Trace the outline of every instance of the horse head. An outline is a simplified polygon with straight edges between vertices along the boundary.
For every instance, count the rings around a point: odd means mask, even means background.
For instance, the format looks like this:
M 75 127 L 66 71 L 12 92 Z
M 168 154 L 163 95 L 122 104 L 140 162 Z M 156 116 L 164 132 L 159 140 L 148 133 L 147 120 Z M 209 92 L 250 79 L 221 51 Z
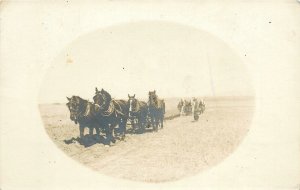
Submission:
M 95 105 L 98 106 L 103 109 L 108 106 L 110 102 L 112 99 L 110 94 L 102 88 L 100 92 L 97 88 L 96 86 L 95 90 L 96 90 L 95 94 L 93 98 Z
M 68 103 L 66 103 L 67 106 L 70 112 L 70 119 L 76 123 L 76 125 L 78 121 L 78 117 L 81 112 L 82 112 L 82 108 L 84 103 L 84 100 L 78 96 L 72 96 L 71 98 L 67 97 L 68 101 Z
M 149 94 L 149 101 L 150 105 L 157 104 L 157 99 L 156 90 L 152 91 L 149 91 L 148 96 Z
M 131 112 L 136 112 L 138 109 L 138 101 L 135 97 L 135 93 L 133 96 L 130 96 L 128 93 L 128 104 L 127 102 L 129 109 L 129 116 L 133 113 Z

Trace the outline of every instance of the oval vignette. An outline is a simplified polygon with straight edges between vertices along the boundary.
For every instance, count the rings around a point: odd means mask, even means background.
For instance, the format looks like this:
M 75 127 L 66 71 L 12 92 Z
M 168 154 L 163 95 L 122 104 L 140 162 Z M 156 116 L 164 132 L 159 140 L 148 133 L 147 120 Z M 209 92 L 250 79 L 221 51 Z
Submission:
M 80 37 L 70 44 L 64 50 L 55 60 L 44 79 L 39 98 L 39 108 L 46 132 L 57 147 L 69 156 L 86 166 L 109 176 L 131 180 L 156 183 L 176 180 L 193 175 L 212 167 L 221 162 L 237 148 L 249 130 L 255 107 L 254 91 L 250 75 L 238 55 L 221 40 L 207 32 L 192 27 L 174 23 L 164 22 L 146 22 L 140 22 L 123 24 L 100 29 Z M 108 148 L 102 144 L 92 140 L 89 146 L 83 146 L 76 139 L 79 135 L 78 126 L 70 120 L 66 96 L 77 95 L 92 102 L 95 87 L 104 88 L 116 99 L 128 99 L 127 94 L 135 94 L 138 99 L 147 101 L 148 91 L 155 89 L 159 97 L 164 99 L 166 103 L 166 117 L 173 118 L 165 121 L 165 127 L 157 132 L 152 132 L 150 127 L 144 134 L 134 134 L 129 126 L 125 141 L 118 140 L 115 144 Z M 180 98 L 191 99 L 193 96 L 206 101 L 206 109 L 197 122 L 193 121 L 193 116 L 172 117 L 179 114 L 177 107 Z

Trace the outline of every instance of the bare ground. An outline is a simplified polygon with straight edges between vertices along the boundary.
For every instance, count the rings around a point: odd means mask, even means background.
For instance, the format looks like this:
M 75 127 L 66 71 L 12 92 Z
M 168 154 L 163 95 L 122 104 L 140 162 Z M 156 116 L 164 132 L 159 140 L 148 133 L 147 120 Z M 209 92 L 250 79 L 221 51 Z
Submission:
M 93 141 L 87 148 L 74 139 L 79 135 L 78 127 L 69 118 L 69 114 L 66 106 L 58 104 L 48 104 L 40 105 L 40 109 L 47 133 L 54 143 L 68 155 L 76 160 L 93 169 L 110 176 L 140 181 L 151 182 L 161 182 L 175 180 L 195 174 L 220 162 L 233 152 L 248 132 L 251 122 L 254 109 L 254 99 L 247 97 L 221 97 L 217 98 L 206 98 L 206 104 L 207 108 L 204 114 L 200 116 L 199 121 L 194 122 L 192 116 L 184 116 L 165 121 L 165 127 L 157 132 L 153 132 L 149 129 L 145 134 L 127 134 L 125 141 L 118 141 L 110 147 L 105 147 L 104 144 Z M 178 112 L 176 108 L 178 99 L 165 99 L 167 109 L 166 116 L 176 115 Z

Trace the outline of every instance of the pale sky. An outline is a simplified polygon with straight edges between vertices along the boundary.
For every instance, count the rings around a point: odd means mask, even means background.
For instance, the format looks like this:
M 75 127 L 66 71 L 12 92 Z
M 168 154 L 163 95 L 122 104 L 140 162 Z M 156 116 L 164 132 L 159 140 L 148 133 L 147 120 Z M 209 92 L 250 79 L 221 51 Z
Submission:
M 95 87 L 103 88 L 116 98 L 127 98 L 127 94 L 135 94 L 140 98 L 146 98 L 149 90 L 156 90 L 159 97 L 220 96 L 250 96 L 254 94 L 250 77 L 243 62 L 223 41 L 206 32 L 186 26 L 162 22 L 138 22 L 111 27 L 93 32 L 74 40 L 54 61 L 45 78 L 40 94 L 40 103 L 66 102 L 66 96 L 78 95 L 85 99 L 92 100 Z

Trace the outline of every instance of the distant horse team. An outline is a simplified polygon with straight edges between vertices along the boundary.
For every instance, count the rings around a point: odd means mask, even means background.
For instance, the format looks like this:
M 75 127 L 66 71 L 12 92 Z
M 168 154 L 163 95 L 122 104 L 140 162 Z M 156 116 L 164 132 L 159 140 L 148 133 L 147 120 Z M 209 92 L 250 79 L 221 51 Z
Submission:
M 106 135 L 107 144 L 114 143 L 115 141 L 116 128 L 118 125 L 118 135 L 123 139 L 125 138 L 127 121 L 129 121 L 135 131 L 137 129 L 144 133 L 145 127 L 152 127 L 154 131 L 158 131 L 158 126 L 163 127 L 165 108 L 165 103 L 163 99 L 159 99 L 155 90 L 149 92 L 149 98 L 147 103 L 139 100 L 135 98 L 135 95 L 131 96 L 128 93 L 128 101 L 123 100 L 113 99 L 109 93 L 103 89 L 99 90 L 95 87 L 95 94 L 93 98 L 94 102 L 90 102 L 81 98 L 78 96 L 67 97 L 68 101 L 67 106 L 70 112 L 70 119 L 76 123 L 74 124 L 79 124 L 80 139 L 84 138 L 84 131 L 85 127 L 89 128 L 89 135 L 93 135 L 94 128 L 98 137 L 100 135 L 100 131 L 104 131 Z
M 189 115 L 193 115 L 195 120 L 197 121 L 199 119 L 199 115 L 203 114 L 205 110 L 205 103 L 203 99 L 201 99 L 198 103 L 198 100 L 194 97 L 189 101 L 185 99 L 186 100 L 181 99 L 177 106 L 178 109 L 180 113 L 180 116 Z

